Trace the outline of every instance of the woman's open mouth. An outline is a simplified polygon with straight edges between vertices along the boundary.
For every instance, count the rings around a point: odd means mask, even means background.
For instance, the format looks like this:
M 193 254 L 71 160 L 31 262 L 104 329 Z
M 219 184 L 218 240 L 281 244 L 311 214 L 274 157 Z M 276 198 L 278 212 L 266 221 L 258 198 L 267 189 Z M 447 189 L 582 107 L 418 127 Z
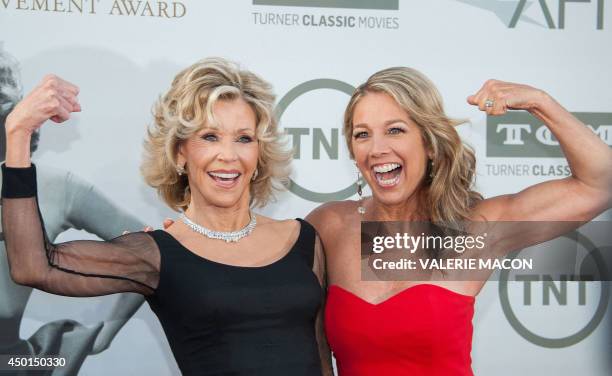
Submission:
M 386 188 L 392 187 L 398 184 L 400 179 L 400 175 L 402 170 L 402 166 L 398 163 L 386 163 L 373 166 L 372 169 L 374 173 L 375 179 L 379 186 Z
M 220 186 L 226 188 L 230 188 L 234 186 L 237 182 L 241 175 L 238 171 L 225 171 L 217 170 L 215 171 L 211 171 L 206 173 Z

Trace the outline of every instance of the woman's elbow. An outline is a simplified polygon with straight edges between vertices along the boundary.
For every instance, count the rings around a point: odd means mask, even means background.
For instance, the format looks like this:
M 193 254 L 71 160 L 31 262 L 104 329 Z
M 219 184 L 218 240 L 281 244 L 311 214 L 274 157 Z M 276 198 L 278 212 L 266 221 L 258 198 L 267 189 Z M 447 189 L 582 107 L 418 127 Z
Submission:
M 36 273 L 32 273 L 26 270 L 22 267 L 11 265 L 10 268 L 10 274 L 13 281 L 17 284 L 31 287 L 35 287 L 39 285 L 40 281 L 40 277 Z
M 595 215 L 599 215 L 603 212 L 612 208 L 612 187 L 610 187 L 600 190 L 595 194 L 593 196 L 594 205 L 595 209 L 594 208 Z

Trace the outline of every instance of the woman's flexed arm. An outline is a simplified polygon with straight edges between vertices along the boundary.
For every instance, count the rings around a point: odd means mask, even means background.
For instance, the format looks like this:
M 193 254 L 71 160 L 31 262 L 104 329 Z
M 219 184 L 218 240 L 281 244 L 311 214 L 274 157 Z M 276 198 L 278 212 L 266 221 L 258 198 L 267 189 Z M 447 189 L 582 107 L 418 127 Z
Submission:
M 91 296 L 122 292 L 135 292 L 147 295 L 153 293 L 158 283 L 160 259 L 159 250 L 153 238 L 146 233 L 135 233 L 119 237 L 106 242 L 90 241 L 80 241 L 52 244 L 47 238 L 37 200 L 36 172 L 29 155 L 31 134 L 48 119 L 58 122 L 66 121 L 72 112 L 81 110 L 76 99 L 78 88 L 54 76 L 47 76 L 42 83 L 20 102 L 7 119 L 7 155 L 6 164 L 2 166 L 3 179 L 2 196 L 2 221 L 11 274 L 16 282 L 34 287 L 48 292 L 70 296 Z
M 556 237 L 595 217 L 612 206 L 612 150 L 588 128 L 544 91 L 526 85 L 490 80 L 475 95 L 468 97 L 468 102 L 479 107 L 490 115 L 503 115 L 508 109 L 526 110 L 538 118 L 547 126 L 558 141 L 573 175 L 569 177 L 540 183 L 529 187 L 520 192 L 491 198 L 481 201 L 474 210 L 474 219 L 479 220 L 483 217 L 491 221 L 510 221 L 515 222 L 546 221 L 548 225 L 529 225 L 503 226 L 503 249 L 507 251 L 537 243 Z
M 588 221 L 612 206 L 612 150 L 588 128 L 544 91 L 526 85 L 490 80 L 475 94 L 468 98 L 468 102 L 479 107 L 490 115 L 502 115 L 511 109 L 526 110 L 541 120 L 547 126 L 558 141 L 573 174 L 568 178 L 550 181 L 532 186 L 519 193 L 496 197 L 483 201 L 477 210 L 490 220 L 507 221 Z

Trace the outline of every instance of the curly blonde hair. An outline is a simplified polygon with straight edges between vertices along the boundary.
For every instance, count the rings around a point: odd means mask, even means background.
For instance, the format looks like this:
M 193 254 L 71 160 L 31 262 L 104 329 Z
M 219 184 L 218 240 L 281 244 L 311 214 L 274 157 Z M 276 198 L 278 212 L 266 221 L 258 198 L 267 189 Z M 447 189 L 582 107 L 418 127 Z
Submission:
M 157 189 L 158 193 L 170 208 L 177 211 L 186 210 L 190 202 L 190 193 L 187 175 L 177 174 L 177 161 L 179 145 L 207 125 L 211 126 L 215 124 L 212 109 L 217 100 L 232 100 L 240 98 L 250 105 L 256 116 L 256 137 L 259 147 L 257 170 L 257 177 L 250 184 L 251 206 L 263 206 L 273 198 L 274 191 L 282 190 L 287 184 L 292 153 L 286 148 L 279 132 L 273 109 L 275 97 L 268 83 L 250 71 L 243 70 L 236 64 L 221 58 L 207 58 L 196 63 L 178 73 L 167 93 L 158 100 L 153 109 L 154 122 L 148 129 L 144 144 L 145 152 L 141 170 L 147 184 Z
M 432 161 L 428 164 L 427 175 L 431 174 L 434 178 L 426 178 L 426 201 L 421 208 L 431 221 L 446 224 L 458 224 L 469 219 L 471 207 L 483 198 L 479 193 L 472 190 L 474 180 L 476 163 L 474 151 L 462 142 L 455 127 L 465 121 L 451 119 L 444 112 L 442 98 L 435 86 L 428 78 L 415 69 L 404 67 L 393 67 L 375 73 L 364 83 L 357 88 L 350 99 L 344 114 L 344 134 L 351 157 L 354 157 L 352 147 L 353 113 L 358 102 L 370 92 L 381 92 L 391 96 L 418 126 L 426 146 L 433 154 Z

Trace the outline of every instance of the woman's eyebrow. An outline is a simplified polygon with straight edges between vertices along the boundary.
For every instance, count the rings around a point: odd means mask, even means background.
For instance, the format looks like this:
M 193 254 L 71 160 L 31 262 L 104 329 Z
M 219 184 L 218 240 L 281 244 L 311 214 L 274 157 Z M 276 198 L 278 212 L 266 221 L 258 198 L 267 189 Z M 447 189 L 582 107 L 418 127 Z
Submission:
M 355 124 L 354 123 L 353 128 L 369 128 L 367 124 L 368 123 L 360 123 L 359 124 Z
M 403 119 L 391 119 L 393 120 L 388 120 L 384 122 L 384 125 L 388 125 L 396 123 L 400 123 L 407 124 Z

